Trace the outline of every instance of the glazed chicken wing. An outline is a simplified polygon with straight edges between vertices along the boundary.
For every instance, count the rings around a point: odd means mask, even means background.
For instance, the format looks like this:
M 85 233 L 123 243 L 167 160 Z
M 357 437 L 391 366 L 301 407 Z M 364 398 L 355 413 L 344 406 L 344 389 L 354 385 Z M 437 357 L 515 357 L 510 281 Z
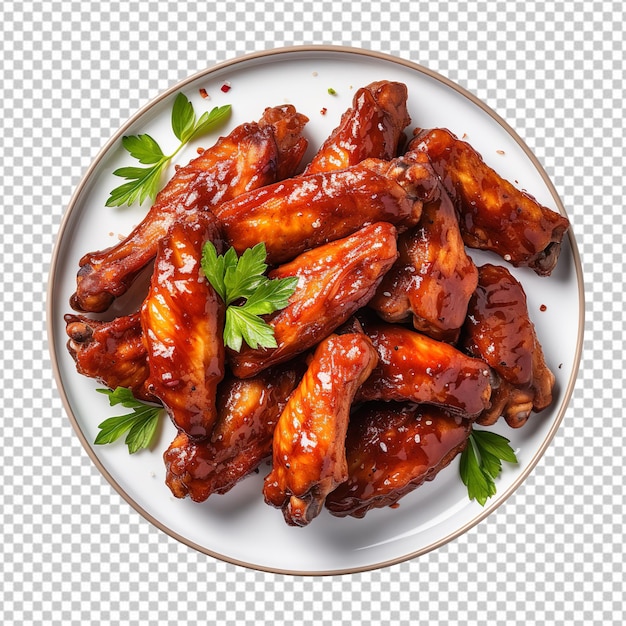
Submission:
M 484 425 L 493 424 L 502 414 L 509 426 L 516 428 L 524 425 L 532 411 L 540 411 L 550 406 L 555 378 L 545 363 L 543 352 L 528 312 L 526 297 L 522 286 L 505 267 L 487 264 L 479 268 L 479 285 L 470 302 L 467 320 L 464 326 L 461 342 L 468 353 L 485 361 L 497 375 L 493 387 L 491 407 L 482 414 L 477 422 Z
M 343 169 L 356 164 L 367 158 L 376 158 L 388 160 L 396 156 L 405 129 L 411 121 L 406 106 L 408 94 L 406 84 L 389 81 L 378 81 L 357 90 L 353 98 L 352 107 L 343 114 L 339 125 L 331 134 L 305 169 L 304 175 L 327 171 Z
M 493 251 L 515 266 L 528 266 L 540 275 L 549 275 L 557 263 L 563 236 L 569 226 L 567 218 L 541 205 L 532 197 L 498 175 L 469 144 L 456 138 L 451 132 L 445 129 L 422 130 L 418 129 L 409 146 L 410 150 L 425 152 L 447 191 L 453 199 L 460 218 L 460 226 L 464 241 L 470 247 Z
M 468 356 L 447 343 L 440 342 L 401 326 L 363 320 L 364 331 L 371 340 L 379 356 L 378 364 L 370 377 L 357 392 L 357 400 L 407 401 L 437 405 L 464 417 L 475 418 L 489 405 L 491 390 L 489 368 L 482 360 Z
M 401 234 L 398 239 L 399 258 L 384 278 L 369 305 L 385 320 L 391 323 L 412 321 L 416 329 L 438 340 L 453 342 L 457 340 L 466 315 L 468 302 L 477 285 L 478 272 L 471 258 L 467 255 L 458 224 L 458 220 L 451 198 L 432 175 L 433 186 L 426 189 L 420 220 L 417 226 Z M 416 154 L 417 159 L 422 160 L 426 155 Z
M 357 165 L 340 171 L 325 172 L 290 179 L 244 194 L 219 206 L 215 211 L 227 241 L 239 254 L 261 241 L 265 242 L 268 264 L 278 264 L 291 260 L 304 251 L 351 234 L 363 226 L 380 221 L 393 223 L 403 230 L 417 223 L 421 210 L 417 189 L 422 183 L 424 176 L 423 167 L 411 164 L 406 167 L 390 167 L 388 163 L 375 159 L 368 159 Z
M 287 307 L 264 318 L 274 331 L 277 348 L 261 348 L 253 349 L 244 344 L 240 352 L 228 351 L 229 363 L 236 376 L 243 377 L 252 376 L 268 366 L 283 362 L 312 347 L 341 325 L 370 299 L 384 274 L 392 265 L 397 257 L 396 242 L 396 230 L 393 225 L 385 222 L 365 227 L 349 237 L 321 246 L 301 255 L 293 261 L 270 272 L 270 278 L 298 277 L 299 281 Z
M 144 343 L 139 312 L 131 315 L 116 318 L 111 321 L 92 320 L 84 316 L 69 314 L 65 316 L 66 332 L 69 338 L 67 345 L 68 350 L 76 362 L 77 371 L 85 376 L 96 379 L 114 391 L 117 386 L 131 389 L 135 397 L 143 400 L 154 401 L 155 397 L 148 391 L 147 380 L 149 373 L 147 362 L 147 351 Z
M 347 468 L 345 452 L 345 441 L 351 403 L 356 389 L 367 378 L 376 362 L 376 353 L 367 337 L 360 332 L 340 335 L 332 334 L 320 343 L 301 382 L 292 395 L 280 417 L 274 433 L 273 450 L 273 467 L 264 484 L 264 494 L 266 502 L 283 510 L 285 521 L 291 526 L 305 526 L 320 513 L 327 495 L 347 478 Z
M 218 418 L 210 439 L 196 440 L 180 431 L 164 455 L 166 470 L 166 483 L 174 495 L 179 498 L 189 497 L 196 502 L 202 502 L 214 493 L 224 494 L 238 482 L 256 469 L 262 460 L 271 455 L 274 428 L 290 394 L 298 384 L 304 368 L 288 366 L 284 369 L 270 369 L 253 378 L 242 380 L 231 377 L 219 385 L 217 399 Z
M 248 191 L 292 175 L 299 165 L 308 144 L 300 134 L 308 119 L 295 111 L 291 104 L 266 110 L 258 123 L 247 123 L 238 127 L 185 166 L 178 169 L 172 178 L 158 194 L 154 204 L 142 222 L 120 243 L 103 251 L 86 254 L 80 261 L 76 291 L 71 300 L 71 305 L 75 310 L 97 312 L 105 311 L 115 298 L 126 292 L 138 274 L 155 256 L 158 244 L 174 222 L 193 218 L 197 212 L 211 210 L 218 204 Z
M 466 445 L 471 429 L 470 422 L 438 408 L 413 404 L 381 403 L 372 403 L 361 406 L 351 417 L 346 440 L 346 451 L 349 477 L 326 498 L 326 507 L 333 515 L 341 517 L 350 515 L 359 518 L 363 517 L 370 509 L 390 506 L 425 482 L 433 479 Z
M 214 216 L 208 212 L 197 214 L 196 221 L 176 222 L 159 245 L 149 293 L 141 307 L 141 321 L 148 352 L 149 371 L 148 390 L 162 401 L 175 425 L 192 437 L 205 437 L 210 434 L 216 420 L 215 391 L 225 372 L 225 355 L 222 337 L 224 320 L 224 303 L 202 274 L 200 264 L 202 248 L 207 240 L 218 241 L 219 233 Z

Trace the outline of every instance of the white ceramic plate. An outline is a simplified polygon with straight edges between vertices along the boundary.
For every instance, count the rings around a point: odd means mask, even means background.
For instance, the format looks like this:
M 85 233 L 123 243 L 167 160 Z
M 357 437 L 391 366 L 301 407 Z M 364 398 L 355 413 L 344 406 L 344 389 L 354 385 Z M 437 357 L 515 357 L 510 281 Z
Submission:
M 225 496 L 215 495 L 202 504 L 173 498 L 165 484 L 162 454 L 174 436 L 174 427 L 165 419 L 154 448 L 130 456 L 123 441 L 107 446 L 92 446 L 101 419 L 114 413 L 105 397 L 93 391 L 100 385 L 77 374 L 73 360 L 67 352 L 63 315 L 70 311 L 68 300 L 74 289 L 78 261 L 84 253 L 116 244 L 118 234 L 127 234 L 147 211 L 147 205 L 113 209 L 104 207 L 109 192 L 122 181 L 112 175 L 113 169 L 133 162 L 121 145 L 121 135 L 148 132 L 167 150 L 178 145 L 170 130 L 170 114 L 174 95 L 183 90 L 198 114 L 218 104 L 232 103 L 232 117 L 219 134 L 225 134 L 242 122 L 259 118 L 265 107 L 290 102 L 311 119 L 305 132 L 310 140 L 309 157 L 338 123 L 341 113 L 350 106 L 355 90 L 375 80 L 388 79 L 404 82 L 408 87 L 412 126 L 443 126 L 466 138 L 500 174 L 532 193 L 542 203 L 565 214 L 564 209 L 544 170 L 512 129 L 490 109 L 452 82 L 418 65 L 392 57 L 349 48 L 305 47 L 268 51 L 222 63 L 181 82 L 150 103 L 125 124 L 100 152 L 73 196 L 59 234 L 51 270 L 48 309 L 50 342 L 57 381 L 68 414 L 85 450 L 113 487 L 142 515 L 165 532 L 192 547 L 217 558 L 261 570 L 305 574 L 347 573 L 380 567 L 425 554 L 465 532 L 496 509 L 523 482 L 547 448 L 562 419 L 574 385 L 582 345 L 583 305 L 581 267 L 573 235 L 566 237 L 557 269 L 550 278 L 540 278 L 528 270 L 512 270 L 526 289 L 531 314 L 549 365 L 557 377 L 553 408 L 531 418 L 524 428 L 515 431 L 499 423 L 495 429 L 510 438 L 520 460 L 519 466 L 506 466 L 497 484 L 498 494 L 483 507 L 469 501 L 458 474 L 458 459 L 430 482 L 403 499 L 398 509 L 373 510 L 363 519 L 337 519 L 325 512 L 306 528 L 286 527 L 280 511 L 265 505 L 260 491 L 265 470 L 244 480 Z M 199 145 L 210 146 L 219 133 L 188 146 L 177 158 L 178 164 L 190 161 Z M 475 260 L 501 262 L 496 256 L 475 253 Z M 232 86 L 228 94 L 220 91 L 225 80 Z M 205 88 L 212 99 L 202 99 L 199 89 Z

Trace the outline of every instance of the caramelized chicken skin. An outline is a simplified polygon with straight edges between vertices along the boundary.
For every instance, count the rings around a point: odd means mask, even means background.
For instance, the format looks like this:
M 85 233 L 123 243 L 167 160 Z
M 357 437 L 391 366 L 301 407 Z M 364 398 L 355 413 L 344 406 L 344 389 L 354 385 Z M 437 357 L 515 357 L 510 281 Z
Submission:
M 196 502 L 203 502 L 213 493 L 224 494 L 238 482 L 256 469 L 262 460 L 271 455 L 274 428 L 290 394 L 299 383 L 304 367 L 290 365 L 285 368 L 267 370 L 256 377 L 245 380 L 229 377 L 219 385 L 217 397 L 217 421 L 210 439 L 195 440 L 180 430 L 164 455 L 166 470 L 166 483 L 174 495 L 179 498 L 189 497 Z
M 174 222 L 193 218 L 197 212 L 213 209 L 216 205 L 239 195 L 293 174 L 299 165 L 308 143 L 300 134 L 308 119 L 289 105 L 266 109 L 259 123 L 248 123 L 235 128 L 228 136 L 220 138 L 214 146 L 206 150 L 187 165 L 178 169 L 172 178 L 157 196 L 154 204 L 142 222 L 120 243 L 105 250 L 84 255 L 80 261 L 76 291 L 70 300 L 74 310 L 96 312 L 105 311 L 115 298 L 126 292 L 139 272 L 155 257 L 158 244 Z
M 363 328 L 375 347 L 379 356 L 378 364 L 370 377 L 357 392 L 357 400 L 408 401 L 438 405 L 450 411 L 468 418 L 475 418 L 489 405 L 491 390 L 489 368 L 482 360 L 468 356 L 447 343 L 440 342 L 401 326 L 364 320 Z
M 320 513 L 327 495 L 348 477 L 345 450 L 345 441 L 351 403 L 357 388 L 369 375 L 377 360 L 376 353 L 367 337 L 361 333 L 349 333 L 340 335 L 332 334 L 319 344 L 300 383 L 289 400 L 276 426 L 273 445 L 273 467 L 264 484 L 265 502 L 282 509 L 286 523 L 293 526 L 305 526 Z
M 569 226 L 567 218 L 541 205 L 528 193 L 521 191 L 490 168 L 471 145 L 458 139 L 447 129 L 417 130 L 408 149 L 426 153 L 434 169 L 440 177 L 443 185 L 453 199 L 459 215 L 461 231 L 465 242 L 470 247 L 493 251 L 515 266 L 528 266 L 540 275 L 549 275 L 556 265 L 563 237 Z
M 356 164 L 367 158 L 376 158 L 388 160 L 396 156 L 403 136 L 403 131 L 411 121 L 406 106 L 408 94 L 406 84 L 384 80 L 375 82 L 357 90 L 353 98 L 352 107 L 343 114 L 339 125 L 330 135 L 305 169 L 304 175 L 320 172 L 343 169 Z
M 216 390 L 225 373 L 225 355 L 223 342 L 224 304 L 202 273 L 200 263 L 202 248 L 207 240 L 218 241 L 219 232 L 214 216 L 206 211 L 197 215 L 195 221 L 179 222 L 174 224 L 159 245 L 149 293 L 141 307 L 141 321 L 148 352 L 149 371 L 148 390 L 162 401 L 175 425 L 192 437 L 205 437 L 210 434 L 217 418 L 215 402 Z
M 370 509 L 390 506 L 425 482 L 433 479 L 466 445 L 471 429 L 470 422 L 436 407 L 405 403 L 367 403 L 351 415 L 346 442 L 346 452 L 348 468 L 348 479 L 327 496 L 325 505 L 332 515 L 342 517 L 350 515 L 359 518 L 363 517 Z
M 471 258 L 467 255 L 458 224 L 458 220 L 453 204 L 446 191 L 441 186 L 432 173 L 430 189 L 426 185 L 421 217 L 417 226 L 401 234 L 398 239 L 399 258 L 384 278 L 369 305 L 385 320 L 391 323 L 412 321 L 416 329 L 438 340 L 455 342 L 465 319 L 469 299 L 477 286 L 478 272 Z M 416 152 L 413 157 L 421 161 L 427 156 Z
M 412 165 L 404 168 L 390 168 L 387 162 L 369 159 L 345 170 L 326 172 L 289 179 L 242 195 L 217 207 L 215 213 L 219 220 L 227 241 L 239 254 L 260 242 L 265 242 L 268 264 L 278 264 L 291 260 L 304 251 L 351 234 L 363 226 L 380 221 L 394 223 L 401 231 L 417 223 L 421 210 L 421 204 L 418 200 L 416 186 L 421 184 L 423 179 L 422 167 Z
M 510 427 L 520 427 L 526 422 L 531 412 L 544 410 L 552 401 L 552 390 L 556 379 L 546 364 L 541 346 L 537 338 L 534 326 L 529 316 L 526 297 L 522 286 L 505 267 L 489 264 L 479 267 L 479 285 L 469 304 L 467 321 L 464 326 L 461 343 L 468 353 L 485 361 L 497 375 L 493 387 L 491 407 L 482 414 L 477 422 L 484 425 L 492 425 L 502 414 Z
M 389 223 L 383 222 L 365 227 L 349 237 L 321 246 L 303 254 L 290 263 L 280 266 L 269 273 L 270 278 L 298 277 L 299 281 L 287 307 L 264 318 L 274 331 L 277 348 L 263 348 L 253 349 L 244 344 L 240 352 L 228 351 L 229 364 L 236 376 L 245 377 L 252 376 L 268 366 L 286 361 L 312 347 L 347 320 L 371 298 L 383 275 L 393 264 L 397 256 L 395 227 Z
M 308 146 L 308 141 L 302 134 L 305 127 L 309 120 L 308 117 L 297 111 L 293 105 L 285 104 L 266 108 L 258 122 L 259 127 L 267 133 L 274 140 L 274 154 L 272 158 L 257 163 L 258 171 L 256 175 L 259 179 L 244 176 L 238 181 L 231 181 L 238 189 L 227 198 L 223 197 L 218 200 L 221 202 L 245 192 L 272 182 L 289 178 L 295 174 L 301 165 L 302 159 Z
M 133 314 L 116 318 L 111 321 L 93 320 L 81 315 L 65 314 L 66 332 L 69 338 L 67 345 L 68 350 L 76 362 L 77 371 L 85 376 L 94 378 L 111 389 L 118 387 L 130 388 L 135 397 L 143 400 L 154 401 L 155 397 L 150 393 L 146 382 L 149 374 L 146 349 L 143 339 L 140 316 L 138 312 Z

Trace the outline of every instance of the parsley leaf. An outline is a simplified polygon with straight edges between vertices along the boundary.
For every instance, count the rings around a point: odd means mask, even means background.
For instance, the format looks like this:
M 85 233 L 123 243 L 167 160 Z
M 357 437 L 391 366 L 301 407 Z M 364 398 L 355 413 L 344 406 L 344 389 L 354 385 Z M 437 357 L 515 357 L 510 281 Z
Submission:
M 265 274 L 267 268 L 265 243 L 260 243 L 248 249 L 239 257 L 232 247 L 223 255 L 218 255 L 215 246 L 210 242 L 206 242 L 203 248 L 201 266 L 206 277 L 226 305 L 225 323 L 223 335 L 225 345 L 239 353 L 244 342 L 253 349 L 260 347 L 273 348 L 277 346 L 272 327 L 260 317 L 286 307 L 291 296 L 295 291 L 298 279 L 294 277 L 270 280 Z
M 122 139 L 122 144 L 132 157 L 136 159 L 143 164 L 150 164 L 157 163 L 165 156 L 157 142 L 148 134 L 133 136 L 124 136 Z
M 273 328 L 262 319 L 253 313 L 249 312 L 244 305 L 242 306 L 229 306 L 226 311 L 224 333 L 224 344 L 238 352 L 240 352 L 244 340 L 248 346 L 254 349 L 260 347 L 273 348 L 278 347 L 275 338 Z
M 160 184 L 161 174 L 168 162 L 164 159 L 151 168 L 140 168 L 132 167 L 120 168 L 114 171 L 113 174 L 119 176 L 131 181 L 116 188 L 112 191 L 107 201 L 106 206 L 119 206 L 126 203 L 129 206 L 138 199 L 141 205 L 147 197 L 154 198 L 158 192 Z
M 120 405 L 133 409 L 131 413 L 109 418 L 99 424 L 100 431 L 93 443 L 99 445 L 112 443 L 128 432 L 125 441 L 131 455 L 141 448 L 147 448 L 150 444 L 156 431 L 160 416 L 164 410 L 162 406 L 148 404 L 134 398 L 131 390 L 123 387 L 117 387 L 114 391 L 109 389 L 97 389 L 98 392 L 108 395 L 110 406 Z
M 518 463 L 515 453 L 509 444 L 509 440 L 498 434 L 490 431 L 473 429 L 470 435 L 468 443 L 461 455 L 460 462 L 460 473 L 462 481 L 467 486 L 469 500 L 476 500 L 481 506 L 485 505 L 486 501 L 496 493 L 495 479 L 499 476 L 502 470 L 502 460 L 511 463 Z
M 191 140 L 214 128 L 227 119 L 232 107 L 228 105 L 213 108 L 210 112 L 204 112 L 197 121 L 193 105 L 182 92 L 176 96 L 172 109 L 171 122 L 172 130 L 180 144 L 172 154 L 166 156 L 154 138 L 147 134 L 123 136 L 122 145 L 139 163 L 151 166 L 146 168 L 132 167 L 124 167 L 116 169 L 113 174 L 129 181 L 112 190 L 105 206 L 113 207 L 132 204 L 138 200 L 140 205 L 149 197 L 153 202 L 161 186 L 162 173 L 177 153 Z
M 265 244 L 261 243 L 246 250 L 238 260 L 235 250 L 231 247 L 226 254 L 227 259 L 224 274 L 225 302 L 228 306 L 234 301 L 240 298 L 250 298 L 261 285 L 270 281 L 263 275 L 267 269 Z
M 255 291 L 248 298 L 245 307 L 249 312 L 258 315 L 268 314 L 286 307 L 289 303 L 289 299 L 294 292 L 298 282 L 297 276 L 288 278 L 273 280 L 268 280 L 256 286 Z

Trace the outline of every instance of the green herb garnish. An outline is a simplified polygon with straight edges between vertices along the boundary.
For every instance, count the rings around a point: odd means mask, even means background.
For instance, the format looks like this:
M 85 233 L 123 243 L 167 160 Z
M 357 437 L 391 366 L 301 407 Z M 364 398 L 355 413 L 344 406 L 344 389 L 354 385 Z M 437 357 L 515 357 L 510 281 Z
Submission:
M 508 439 L 496 433 L 484 430 L 477 430 L 473 429 L 470 435 L 468 443 L 461 455 L 460 462 L 460 473 L 462 481 L 466 485 L 470 500 L 476 500 L 481 506 L 485 505 L 486 501 L 496 493 L 495 479 L 501 474 L 503 460 L 509 463 L 517 463 L 518 461 Z
M 232 247 L 223 255 L 218 255 L 215 247 L 210 241 L 204 245 L 201 263 L 204 274 L 226 305 L 225 323 L 223 336 L 225 345 L 238 352 L 241 348 L 243 340 L 253 349 L 260 347 L 273 348 L 277 347 L 273 328 L 259 316 L 285 308 L 290 297 L 294 293 L 298 280 L 296 276 L 282 279 L 270 279 L 263 274 L 267 271 L 265 243 L 260 243 L 248 249 L 238 258 L 236 251 Z
M 192 104 L 183 93 L 179 93 L 174 101 L 171 118 L 171 125 L 174 134 L 181 143 L 171 155 L 165 155 L 157 142 L 148 134 L 124 136 L 122 140 L 123 147 L 142 164 L 151 166 L 146 168 L 136 167 L 121 167 L 112 173 L 129 181 L 114 189 L 106 202 L 106 206 L 113 207 L 124 205 L 130 205 L 137 200 L 142 204 L 146 198 L 155 199 L 160 187 L 162 173 L 173 157 L 191 140 L 214 128 L 229 117 L 231 109 L 230 104 L 214 108 L 209 112 L 204 112 L 197 121 Z
M 159 419 L 163 411 L 163 407 L 142 402 L 134 397 L 131 390 L 123 387 L 117 387 L 114 391 L 107 389 L 97 389 L 98 392 L 107 395 L 111 406 L 119 404 L 127 408 L 131 408 L 132 412 L 124 415 L 108 418 L 99 425 L 100 430 L 93 444 L 99 445 L 112 443 L 128 432 L 125 442 L 131 455 L 141 448 L 147 448 L 150 444 L 155 433 Z

